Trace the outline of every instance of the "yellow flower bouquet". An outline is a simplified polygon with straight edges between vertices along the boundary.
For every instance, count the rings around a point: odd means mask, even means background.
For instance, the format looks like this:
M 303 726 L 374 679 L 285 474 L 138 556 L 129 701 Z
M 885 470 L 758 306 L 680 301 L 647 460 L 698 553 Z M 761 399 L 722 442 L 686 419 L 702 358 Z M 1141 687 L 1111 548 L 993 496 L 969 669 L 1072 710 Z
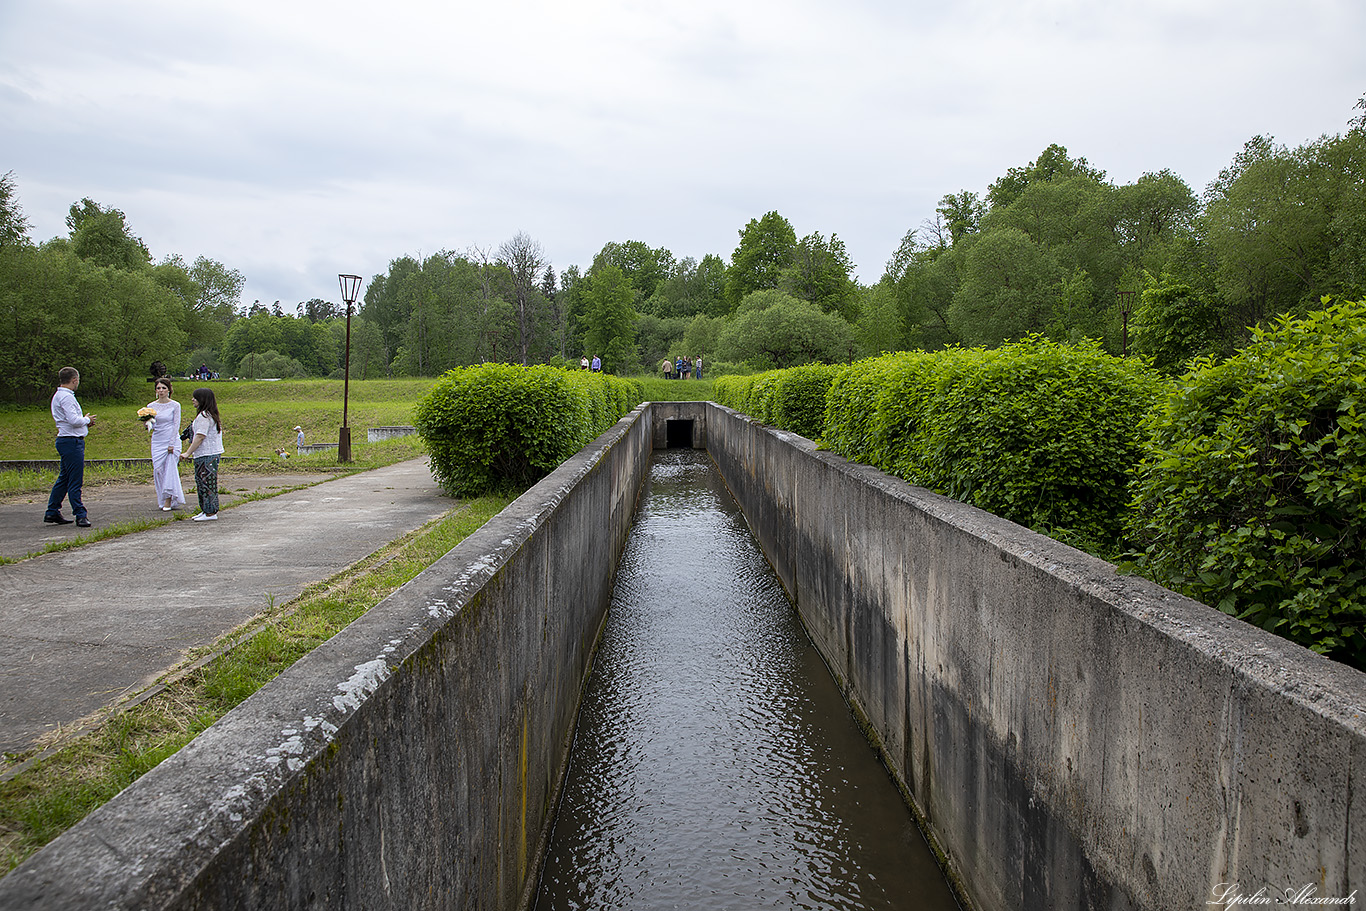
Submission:
M 149 407 L 142 407 L 137 412 L 137 416 L 145 425 L 150 433 L 155 426 L 157 411 Z

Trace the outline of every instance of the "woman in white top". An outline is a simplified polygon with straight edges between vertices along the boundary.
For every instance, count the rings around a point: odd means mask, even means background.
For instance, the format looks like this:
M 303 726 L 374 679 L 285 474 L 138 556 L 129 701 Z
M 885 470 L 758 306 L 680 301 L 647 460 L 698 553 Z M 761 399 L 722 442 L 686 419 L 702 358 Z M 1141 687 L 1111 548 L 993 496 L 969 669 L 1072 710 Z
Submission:
M 192 517 L 196 521 L 216 520 L 219 509 L 218 488 L 218 465 L 223 449 L 221 425 L 214 392 L 207 388 L 198 388 L 191 395 L 197 414 L 192 424 L 193 438 L 189 446 L 181 456 L 182 459 L 192 458 L 194 463 L 196 484 L 200 513 Z
M 150 442 L 154 486 L 158 504 L 163 511 L 170 511 L 173 507 L 184 505 L 185 499 L 179 473 L 181 405 L 172 399 L 172 381 L 167 377 L 159 377 L 154 384 L 156 399 L 146 406 L 156 412 Z

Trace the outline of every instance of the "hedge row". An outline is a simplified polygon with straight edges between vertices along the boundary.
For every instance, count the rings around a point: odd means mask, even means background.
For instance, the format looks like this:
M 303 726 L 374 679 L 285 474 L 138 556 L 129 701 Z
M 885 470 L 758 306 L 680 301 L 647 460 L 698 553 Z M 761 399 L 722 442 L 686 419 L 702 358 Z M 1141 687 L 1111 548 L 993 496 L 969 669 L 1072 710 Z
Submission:
M 1142 551 L 1137 561 L 1139 571 L 1179 591 L 1357 667 L 1366 670 L 1366 302 L 1343 302 L 1300 319 L 1283 319 L 1226 362 L 1199 361 L 1152 417 L 1147 454 L 1135 477 L 1131 532 Z
M 644 399 L 640 383 L 609 375 L 548 367 L 488 363 L 449 370 L 415 408 L 414 424 L 429 450 L 434 478 L 452 495 L 470 497 L 493 491 L 522 489 L 536 482 L 615 423 Z
M 820 439 L 824 421 L 827 390 L 842 367 L 817 364 L 764 372 L 747 376 L 719 376 L 713 382 L 713 396 L 718 403 L 750 415 L 762 422 L 815 439 Z
M 823 443 L 833 451 L 1095 552 L 1113 553 L 1120 543 L 1128 497 L 1127 478 L 1143 453 L 1143 420 L 1164 388 L 1162 379 L 1135 362 L 1111 358 L 1094 344 L 1062 345 L 1038 337 L 998 349 L 957 349 L 892 355 L 853 365 L 841 373 L 829 389 Z
M 763 421 L 811 437 L 838 454 L 975 505 L 1103 556 L 1134 555 L 1133 568 L 1156 581 L 1353 666 L 1366 670 L 1366 302 L 1341 302 L 1299 320 L 1285 318 L 1228 361 L 1201 361 L 1174 382 L 1132 360 L 1113 359 L 1094 345 L 1061 345 L 1035 337 L 1005 348 L 898 353 L 839 368 L 804 368 L 715 381 L 716 400 Z M 805 418 L 823 405 L 824 421 L 818 426 Z

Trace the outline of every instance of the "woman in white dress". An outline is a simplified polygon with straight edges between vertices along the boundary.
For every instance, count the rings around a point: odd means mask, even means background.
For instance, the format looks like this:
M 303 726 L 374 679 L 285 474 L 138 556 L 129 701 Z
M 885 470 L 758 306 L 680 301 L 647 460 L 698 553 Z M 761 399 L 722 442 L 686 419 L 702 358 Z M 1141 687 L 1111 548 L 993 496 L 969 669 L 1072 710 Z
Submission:
M 156 399 L 147 406 L 156 411 L 155 423 L 152 430 L 150 443 L 154 485 L 158 504 L 164 512 L 185 504 L 185 499 L 179 473 L 181 405 L 171 399 L 172 383 L 168 377 L 159 377 L 154 384 Z

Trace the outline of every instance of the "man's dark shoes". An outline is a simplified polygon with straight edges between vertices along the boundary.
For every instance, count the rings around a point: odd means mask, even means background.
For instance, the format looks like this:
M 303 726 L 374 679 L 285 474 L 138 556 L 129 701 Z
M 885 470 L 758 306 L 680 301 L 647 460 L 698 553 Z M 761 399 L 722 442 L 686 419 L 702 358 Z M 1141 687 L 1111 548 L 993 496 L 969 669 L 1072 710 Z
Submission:
M 87 528 L 91 527 L 91 523 L 89 522 L 88 518 L 84 517 L 80 517 L 76 519 L 76 525 L 81 528 Z
M 58 513 L 54 515 L 47 515 L 43 518 L 45 523 L 57 524 L 61 525 L 66 524 L 71 524 L 72 520 L 66 518 Z

